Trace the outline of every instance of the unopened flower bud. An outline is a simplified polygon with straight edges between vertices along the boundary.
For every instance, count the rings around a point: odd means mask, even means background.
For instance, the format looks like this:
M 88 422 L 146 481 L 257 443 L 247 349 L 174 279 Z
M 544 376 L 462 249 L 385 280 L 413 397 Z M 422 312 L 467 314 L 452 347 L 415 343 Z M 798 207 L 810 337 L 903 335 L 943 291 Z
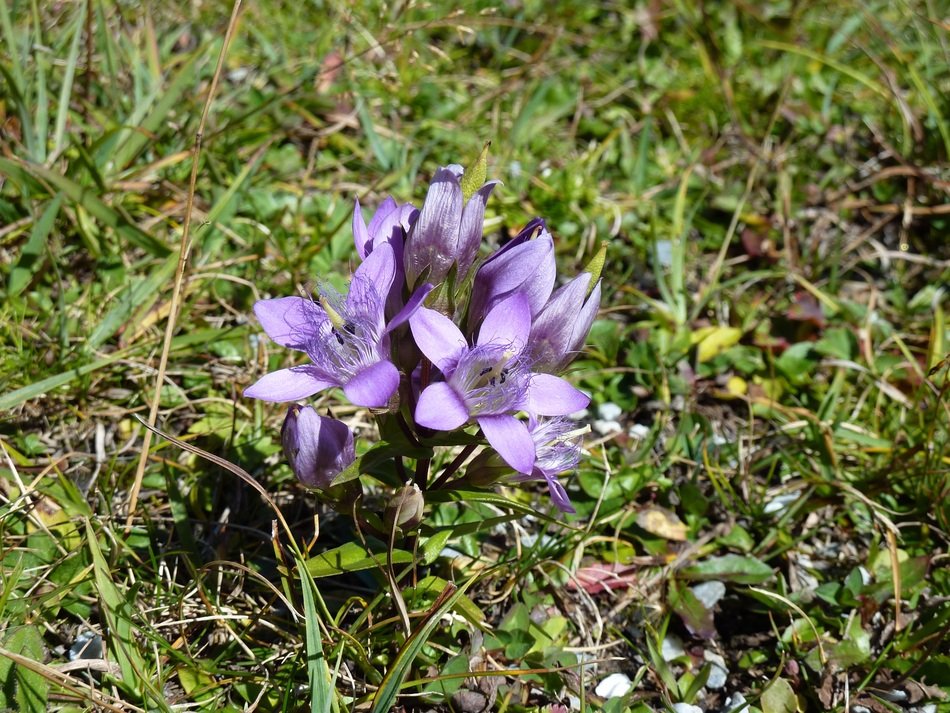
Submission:
M 425 503 L 423 494 L 417 485 L 413 483 L 406 485 L 396 492 L 391 502 L 386 509 L 386 520 L 390 527 L 395 526 L 402 530 L 409 530 L 414 528 L 422 521 Z
M 345 424 L 337 420 L 319 416 L 312 407 L 302 407 L 294 403 L 289 409 L 281 431 L 283 449 L 292 469 L 299 480 L 311 488 L 327 489 L 335 477 L 355 461 L 354 435 Z

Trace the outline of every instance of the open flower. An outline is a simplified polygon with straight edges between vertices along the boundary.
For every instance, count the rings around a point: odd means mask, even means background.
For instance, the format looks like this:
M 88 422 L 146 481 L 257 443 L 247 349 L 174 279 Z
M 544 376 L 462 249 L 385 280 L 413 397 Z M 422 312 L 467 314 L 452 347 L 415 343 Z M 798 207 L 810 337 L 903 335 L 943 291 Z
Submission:
M 353 275 L 348 295 L 344 297 L 321 289 L 318 302 L 294 296 L 258 301 L 254 307 L 255 313 L 268 336 L 280 345 L 307 353 L 312 363 L 280 370 L 265 375 L 245 391 L 246 396 L 277 402 L 299 400 L 331 387 L 341 387 L 349 400 L 354 404 L 367 407 L 385 407 L 399 385 L 399 372 L 390 359 L 389 340 L 384 318 L 385 304 L 395 273 L 395 258 L 391 245 L 384 243 L 375 247 Z M 403 315 L 394 319 L 394 324 L 406 320 Z
M 544 480 L 547 484 L 552 502 L 563 512 L 572 513 L 576 512 L 557 476 L 576 468 L 580 458 L 581 451 L 574 422 L 562 417 L 534 420 L 529 425 L 529 432 L 536 449 L 536 459 L 531 473 L 518 475 L 513 479 L 520 482 L 532 480 Z
M 470 269 L 478 251 L 482 236 L 485 206 L 497 181 L 487 182 L 466 202 L 460 181 L 463 170 L 460 165 L 454 164 L 438 170 L 433 178 L 423 205 L 407 239 L 404 254 L 405 273 L 410 287 L 414 286 L 419 278 L 428 272 L 426 278 L 429 283 L 437 284 L 445 280 L 453 265 L 457 264 L 457 282 L 461 282 Z
M 469 311 L 468 324 L 473 328 L 498 302 L 513 294 L 521 292 L 527 299 L 532 317 L 539 313 L 551 295 L 555 282 L 556 272 L 553 239 L 545 228 L 542 220 L 536 218 L 519 235 L 487 259 L 476 272 L 473 283 Z
M 530 332 L 531 312 L 527 297 L 519 292 L 500 300 L 485 317 L 474 345 L 469 347 L 460 329 L 449 319 L 435 310 L 420 308 L 409 320 L 413 336 L 420 350 L 442 373 L 444 380 L 430 384 L 421 392 L 415 411 L 415 422 L 428 428 L 445 431 L 453 430 L 472 420 L 480 426 L 488 442 L 511 467 L 521 473 L 530 474 L 535 464 L 535 444 L 524 422 L 513 415 L 521 410 L 533 415 L 565 415 L 584 408 L 589 402 L 589 398 L 558 376 L 532 373 L 523 352 Z
M 598 310 L 601 293 L 599 280 L 588 295 L 591 274 L 584 271 L 554 293 L 533 321 L 527 350 L 535 370 L 553 373 L 563 370 L 583 346 Z
M 328 488 L 335 477 L 355 461 L 354 435 L 342 421 L 319 416 L 312 407 L 302 407 L 294 403 L 289 409 L 281 431 L 281 438 L 284 451 L 294 473 L 301 482 L 310 487 L 324 489 Z

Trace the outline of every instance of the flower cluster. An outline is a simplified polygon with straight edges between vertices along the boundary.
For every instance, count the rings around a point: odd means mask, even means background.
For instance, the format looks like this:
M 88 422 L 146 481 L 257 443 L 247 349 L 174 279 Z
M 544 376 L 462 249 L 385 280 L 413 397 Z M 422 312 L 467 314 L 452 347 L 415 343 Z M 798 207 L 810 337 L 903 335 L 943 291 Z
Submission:
M 466 480 L 486 484 L 485 473 L 511 481 L 544 480 L 555 504 L 564 511 L 574 511 L 556 476 L 576 468 L 580 452 L 577 432 L 566 416 L 586 407 L 590 399 L 558 375 L 581 349 L 600 303 L 599 262 L 557 289 L 553 238 L 540 218 L 530 222 L 518 236 L 479 262 L 485 208 L 496 182 L 484 182 L 485 154 L 467 174 L 456 164 L 437 170 L 420 210 L 387 198 L 366 225 L 358 201 L 351 226 L 359 261 L 345 296 L 323 285 L 311 296 L 260 300 L 253 309 L 265 332 L 276 344 L 306 353 L 310 362 L 266 374 L 244 392 L 246 396 L 276 402 L 296 402 L 330 388 L 340 388 L 351 403 L 372 409 L 383 432 L 400 434 L 409 450 L 464 445 L 463 456 L 471 455 L 480 442 L 484 447 L 463 476 L 456 475 L 465 458 L 457 458 L 440 474 L 433 487 Z M 355 466 L 354 436 L 344 424 L 295 403 L 289 409 L 282 433 L 284 450 L 299 480 L 312 487 L 328 490 L 338 474 Z M 422 473 L 417 462 L 415 486 L 426 490 L 430 458 L 423 457 Z M 403 455 L 393 454 L 394 472 L 404 473 Z

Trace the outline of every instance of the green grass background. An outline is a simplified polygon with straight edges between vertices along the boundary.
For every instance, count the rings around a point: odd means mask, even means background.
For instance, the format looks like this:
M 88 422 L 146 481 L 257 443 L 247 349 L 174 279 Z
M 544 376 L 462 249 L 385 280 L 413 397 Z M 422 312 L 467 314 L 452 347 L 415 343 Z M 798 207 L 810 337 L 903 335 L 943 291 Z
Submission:
M 542 2 L 244 3 L 202 136 L 187 266 L 159 411 L 162 430 L 237 464 L 261 483 L 288 524 L 272 530 L 276 510 L 233 473 L 161 438 L 154 439 L 137 508 L 126 528 L 127 508 L 156 377 L 188 195 L 195 137 L 232 9 L 228 2 L 0 1 L 0 414 L 0 710 L 454 710 L 670 710 L 677 702 L 722 711 L 737 692 L 758 710 L 901 710 L 930 702 L 945 711 L 950 688 L 948 533 L 950 526 L 946 314 L 950 281 L 950 10 L 941 2 Z M 343 286 L 355 259 L 349 225 L 354 197 L 372 207 L 387 195 L 421 204 L 428 178 L 440 164 L 472 162 L 486 140 L 492 142 L 488 176 L 502 180 L 486 214 L 486 250 L 541 214 L 555 236 L 561 271 L 573 275 L 607 242 L 603 311 L 570 378 L 592 394 L 591 420 L 615 403 L 621 415 L 587 437 L 588 456 L 568 485 L 579 515 L 562 522 L 539 490 L 511 488 L 430 504 L 416 555 L 394 556 L 395 587 L 363 548 L 385 553 L 298 486 L 278 452 L 281 409 L 241 398 L 242 389 L 289 358 L 262 337 L 250 309 L 260 297 L 294 294 L 323 280 Z M 604 701 L 594 686 L 616 670 L 636 683 L 625 696 Z M 371 419 L 329 396 L 320 401 L 368 437 Z M 612 567 L 606 592 L 571 585 L 592 567 Z M 691 588 L 703 581 L 723 582 L 726 595 L 709 611 Z M 719 653 L 730 673 L 724 688 L 707 687 L 713 668 L 703 652 Z M 74 662 L 76 641 L 99 636 L 105 649 Z M 406 638 L 393 598 L 403 598 L 416 632 Z M 336 578 L 328 548 L 359 572 Z M 683 653 L 664 657 L 661 643 L 676 635 Z M 434 608 L 450 580 L 461 590 Z

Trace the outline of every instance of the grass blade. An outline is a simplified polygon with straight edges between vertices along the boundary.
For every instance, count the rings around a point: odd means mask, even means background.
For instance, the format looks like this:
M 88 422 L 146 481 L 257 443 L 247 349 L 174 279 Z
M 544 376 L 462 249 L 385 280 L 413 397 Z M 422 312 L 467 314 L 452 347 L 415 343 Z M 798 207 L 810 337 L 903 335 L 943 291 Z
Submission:
M 117 588 L 110 574 L 111 569 L 106 561 L 100 548 L 91 522 L 86 520 L 86 538 L 92 559 L 93 571 L 102 610 L 110 635 L 110 650 L 114 655 L 120 668 L 123 681 L 127 690 L 134 692 L 146 699 L 151 698 L 162 710 L 167 710 L 162 697 L 150 684 L 146 672 L 146 663 L 135 642 L 135 628 L 132 622 L 130 599 Z
M 117 299 L 117 303 L 102 320 L 89 336 L 86 344 L 89 349 L 94 350 L 111 337 L 127 322 L 130 316 L 144 301 L 152 299 L 160 293 L 161 286 L 167 283 L 173 274 L 177 263 L 177 255 L 173 254 L 167 257 L 163 263 L 146 278 L 137 281 L 128 286 Z
M 46 56 L 42 52 L 43 45 L 42 28 L 38 6 L 34 0 L 32 4 L 35 28 L 34 51 L 34 61 L 36 68 L 36 105 L 35 128 L 36 138 L 32 159 L 39 163 L 44 163 L 47 155 L 47 144 L 49 132 L 49 103 L 46 78 L 47 66 Z
M 46 242 L 62 203 L 62 194 L 57 194 L 47 206 L 39 218 L 34 224 L 29 238 L 23 248 L 16 264 L 11 271 L 7 288 L 7 297 L 18 295 L 30 282 L 33 276 L 42 264 L 41 260 Z
M 136 116 L 131 122 L 133 127 L 117 135 L 118 141 L 113 150 L 110 144 L 102 146 L 115 173 L 124 170 L 153 139 L 171 111 L 178 106 L 185 91 L 198 83 L 198 73 L 194 72 L 196 64 L 206 55 L 200 52 L 193 55 L 181 68 L 167 87 L 156 86 L 155 90 L 135 112 Z M 151 110 L 144 115 L 157 97 L 161 97 Z M 105 161 L 101 161 L 99 165 L 104 165 Z M 100 154 L 99 159 L 105 158 Z
M 22 184 L 44 182 L 51 185 L 63 193 L 66 197 L 80 205 L 91 215 L 104 225 L 112 228 L 121 236 L 130 242 L 154 255 L 164 257 L 171 252 L 165 244 L 144 231 L 85 187 L 54 171 L 43 166 L 0 158 L 0 173 L 6 174 L 9 178 Z
M 316 598 L 319 594 L 313 579 L 306 572 L 306 563 L 298 557 L 297 567 L 301 577 L 305 623 L 308 677 L 311 694 L 311 713 L 328 713 L 331 709 L 333 691 L 335 687 L 323 649 L 319 615 L 316 604 Z
M 406 641 L 395 658 L 379 687 L 373 701 L 372 713 L 384 713 L 392 708 L 402 684 L 407 677 L 417 656 L 425 645 L 444 613 L 448 612 L 464 594 L 468 587 L 476 580 L 475 576 L 459 587 L 449 583 L 430 609 L 421 623 Z
M 82 18 L 84 10 L 80 7 L 77 12 L 74 32 L 66 62 L 62 86 L 60 91 L 54 130 L 53 143 L 51 158 L 57 157 L 62 151 L 64 147 L 66 123 L 68 118 L 70 101 L 81 44 L 83 23 Z

